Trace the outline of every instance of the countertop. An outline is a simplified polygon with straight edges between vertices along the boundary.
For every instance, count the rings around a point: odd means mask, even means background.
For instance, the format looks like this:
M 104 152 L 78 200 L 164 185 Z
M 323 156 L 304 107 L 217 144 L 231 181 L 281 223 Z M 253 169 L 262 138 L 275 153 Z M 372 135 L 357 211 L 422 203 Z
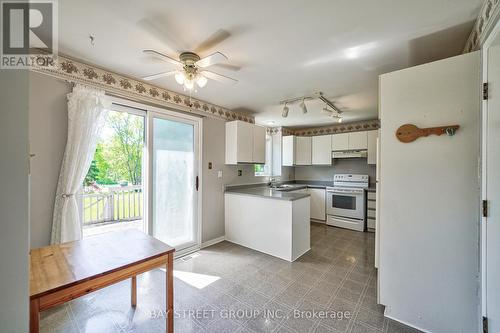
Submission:
M 307 188 L 304 186 L 298 186 L 290 189 L 282 190 L 278 190 L 270 188 L 267 186 L 251 185 L 246 186 L 231 186 L 226 188 L 225 193 L 228 193 L 241 195 L 254 196 L 282 200 L 292 201 L 301 199 L 311 196 L 307 193 L 294 193 L 289 191 Z
M 281 184 L 293 185 L 293 187 L 277 189 L 273 189 L 264 184 L 231 185 L 227 186 L 225 192 L 228 193 L 245 195 L 276 199 L 294 201 L 311 195 L 307 193 L 293 193 L 292 191 L 308 188 L 327 189 L 325 188 L 333 186 L 333 181 L 321 181 L 299 180 L 294 181 L 289 181 L 281 182 Z M 369 192 L 375 192 L 376 190 L 375 184 L 370 184 L 370 187 L 365 190 Z

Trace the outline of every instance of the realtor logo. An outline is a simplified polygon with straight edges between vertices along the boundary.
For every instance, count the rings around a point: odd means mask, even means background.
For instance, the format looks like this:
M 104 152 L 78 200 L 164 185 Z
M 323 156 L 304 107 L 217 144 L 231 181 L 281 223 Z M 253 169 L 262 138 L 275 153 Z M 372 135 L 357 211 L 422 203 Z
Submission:
M 2 39 L 1 46 L 1 68 L 28 68 L 34 66 L 54 66 L 54 58 L 57 52 L 56 2 L 48 1 L 1 1 L 1 7 L 2 31 L 1 35 Z

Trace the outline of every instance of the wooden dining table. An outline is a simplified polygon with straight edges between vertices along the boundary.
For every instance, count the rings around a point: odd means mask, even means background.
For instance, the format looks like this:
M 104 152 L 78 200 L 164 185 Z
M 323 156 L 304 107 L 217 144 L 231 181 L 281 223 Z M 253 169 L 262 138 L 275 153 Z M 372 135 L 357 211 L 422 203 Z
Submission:
M 125 230 L 100 234 L 76 241 L 34 249 L 30 250 L 30 333 L 39 332 L 40 312 L 116 283 L 127 279 L 131 279 L 131 306 L 135 307 L 137 303 L 137 275 L 161 267 L 166 267 L 166 332 L 173 333 L 173 264 L 174 248 L 138 230 Z

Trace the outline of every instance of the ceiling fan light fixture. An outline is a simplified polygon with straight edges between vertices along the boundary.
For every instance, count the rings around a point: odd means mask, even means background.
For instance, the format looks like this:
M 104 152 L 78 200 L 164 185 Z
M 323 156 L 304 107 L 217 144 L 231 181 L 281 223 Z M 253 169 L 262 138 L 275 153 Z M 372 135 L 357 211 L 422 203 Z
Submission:
M 190 79 L 188 79 L 184 81 L 184 85 L 185 89 L 190 90 L 192 90 L 194 87 L 194 81 Z
M 178 84 L 183 85 L 185 81 L 186 77 L 185 79 L 185 74 L 182 72 L 177 72 L 175 75 L 175 79 Z
M 289 110 L 289 106 L 288 108 L 287 104 L 286 102 L 283 108 L 282 115 L 283 118 L 286 118 L 288 116 Z
M 199 74 L 196 79 L 196 82 L 199 87 L 202 88 L 206 85 L 208 80 L 207 79 L 206 77 L 200 74 Z

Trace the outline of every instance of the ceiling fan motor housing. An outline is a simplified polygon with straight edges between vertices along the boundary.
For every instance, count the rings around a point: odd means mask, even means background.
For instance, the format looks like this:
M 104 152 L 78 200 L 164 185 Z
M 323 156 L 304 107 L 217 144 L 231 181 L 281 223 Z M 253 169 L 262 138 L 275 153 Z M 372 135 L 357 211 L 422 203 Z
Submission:
M 195 66 L 195 63 L 200 60 L 200 58 L 196 53 L 190 52 L 184 52 L 180 54 L 179 58 L 182 63 L 186 66 Z

